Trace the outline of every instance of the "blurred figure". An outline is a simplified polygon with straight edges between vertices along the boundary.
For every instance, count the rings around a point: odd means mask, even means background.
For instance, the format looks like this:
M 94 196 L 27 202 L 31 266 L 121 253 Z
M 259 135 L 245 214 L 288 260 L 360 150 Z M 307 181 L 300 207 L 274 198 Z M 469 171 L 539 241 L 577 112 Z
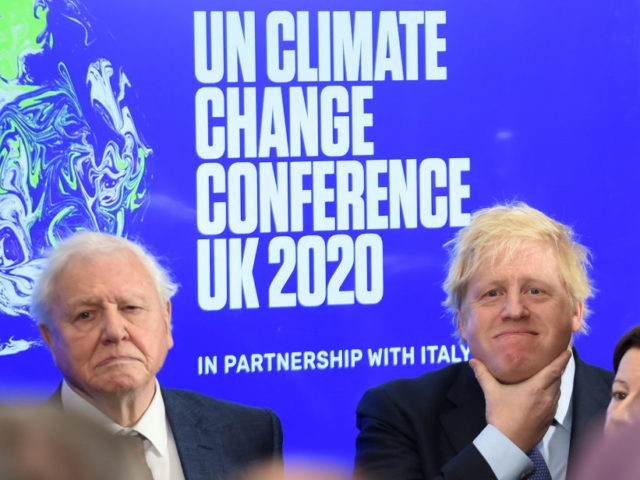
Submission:
M 640 421 L 640 326 L 636 326 L 625 334 L 619 341 L 614 351 L 613 364 L 615 375 L 612 387 L 612 396 L 607 411 L 605 431 L 608 435 L 624 425 Z
M 276 463 L 263 463 L 227 480 L 365 480 L 360 477 L 354 479 L 348 470 L 335 465 L 320 462 L 312 461 L 310 462 L 289 462 L 286 470 L 282 468 L 282 464 Z
M 604 433 L 595 430 L 578 457 L 578 467 L 572 476 L 572 480 L 600 480 L 606 478 L 618 480 L 635 480 L 640 478 L 640 457 L 637 452 L 640 441 L 640 325 L 628 330 L 618 342 L 614 350 L 613 361 L 615 376 L 612 386 L 611 399 L 607 410 Z
M 605 479 L 618 480 L 636 480 L 640 478 L 640 455 L 638 455 L 638 445 L 640 445 L 640 423 L 619 424 L 614 430 L 609 430 L 606 435 L 598 435 L 593 437 L 587 447 L 578 458 L 576 471 L 572 471 L 571 480 L 601 480 Z
M 22 408 L 18 407 L 2 407 L 0 411 L 0 479 L 7 480 L 131 480 L 142 478 L 141 466 L 125 445 L 118 439 L 93 423 L 79 417 L 63 413 L 57 409 L 41 407 Z

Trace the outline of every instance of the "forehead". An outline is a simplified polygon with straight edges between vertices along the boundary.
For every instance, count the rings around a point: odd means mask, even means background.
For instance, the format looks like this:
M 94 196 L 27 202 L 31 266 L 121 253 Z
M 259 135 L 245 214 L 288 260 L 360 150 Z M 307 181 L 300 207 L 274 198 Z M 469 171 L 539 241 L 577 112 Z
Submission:
M 53 279 L 53 296 L 65 303 L 70 303 L 90 297 L 99 297 L 118 298 L 124 296 L 131 296 L 158 297 L 153 279 L 139 258 L 130 251 L 124 249 L 109 252 L 87 255 L 77 255 L 72 257 Z
M 528 277 L 544 279 L 548 281 L 561 280 L 560 264 L 557 250 L 547 242 L 532 240 L 525 240 L 515 244 L 502 247 L 492 251 L 487 251 L 481 256 L 471 280 L 499 277 Z

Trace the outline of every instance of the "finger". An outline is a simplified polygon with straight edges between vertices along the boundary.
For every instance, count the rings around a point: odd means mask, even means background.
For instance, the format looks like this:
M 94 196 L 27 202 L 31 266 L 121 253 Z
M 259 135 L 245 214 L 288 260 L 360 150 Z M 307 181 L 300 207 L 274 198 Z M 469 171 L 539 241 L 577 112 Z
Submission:
M 482 389 L 484 393 L 485 392 L 493 387 L 498 383 L 496 379 L 491 374 L 487 368 L 480 360 L 476 359 L 470 359 L 469 364 L 473 370 L 476 378 Z
M 545 389 L 549 388 L 557 382 L 559 382 L 562 375 L 571 357 L 571 352 L 568 350 L 564 350 L 561 354 L 531 378 L 533 381 L 540 382 L 541 387 Z

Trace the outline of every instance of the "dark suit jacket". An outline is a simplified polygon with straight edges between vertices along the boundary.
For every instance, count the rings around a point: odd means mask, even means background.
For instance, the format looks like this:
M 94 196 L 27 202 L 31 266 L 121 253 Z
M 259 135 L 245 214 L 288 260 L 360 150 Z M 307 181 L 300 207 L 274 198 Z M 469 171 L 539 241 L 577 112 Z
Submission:
M 492 470 L 472 442 L 486 426 L 484 395 L 468 363 L 464 361 L 413 379 L 396 380 L 367 391 L 357 407 L 357 424 L 360 431 L 356 443 L 356 471 L 363 473 L 366 478 L 397 480 L 450 479 L 496 480 Z M 575 449 L 576 440 L 594 420 L 598 419 L 607 407 L 611 394 L 612 373 L 582 362 L 574 351 L 576 365 L 573 395 L 573 410 L 569 465 Z
M 181 464 L 186 480 L 209 480 L 228 479 L 231 474 L 263 460 L 281 460 L 282 450 L 282 432 L 279 418 L 270 410 L 250 407 L 214 399 L 197 393 L 181 390 L 161 389 L 165 406 L 166 414 L 176 442 Z M 61 406 L 61 394 L 59 388 L 49 401 Z

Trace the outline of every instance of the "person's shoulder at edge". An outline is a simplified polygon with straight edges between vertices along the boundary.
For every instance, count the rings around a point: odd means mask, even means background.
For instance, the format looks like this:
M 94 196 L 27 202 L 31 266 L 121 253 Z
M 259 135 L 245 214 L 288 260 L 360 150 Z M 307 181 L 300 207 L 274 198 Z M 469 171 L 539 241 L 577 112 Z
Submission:
M 214 415 L 222 423 L 229 421 L 237 422 L 242 421 L 250 422 L 253 421 L 263 421 L 268 418 L 272 421 L 278 418 L 276 414 L 271 410 L 267 408 L 256 407 L 211 397 L 200 393 L 188 390 L 167 388 L 161 389 L 165 403 L 170 408 L 177 406 L 181 408 L 188 408 L 204 415 L 210 416 Z
M 614 374 L 611 370 L 597 366 L 597 365 L 590 363 L 581 358 L 578 354 L 577 350 L 574 347 L 573 353 L 576 363 L 577 369 L 584 369 L 594 375 L 598 376 L 610 386 L 614 378 Z
M 226 400 L 215 398 L 195 391 L 183 389 L 169 388 L 162 387 L 161 389 L 163 396 L 166 402 L 167 397 L 172 397 L 191 402 L 202 403 L 204 405 L 209 404 L 209 406 L 214 405 L 218 408 L 230 411 L 243 411 L 247 413 L 257 413 L 271 410 L 265 408 L 257 407 Z

